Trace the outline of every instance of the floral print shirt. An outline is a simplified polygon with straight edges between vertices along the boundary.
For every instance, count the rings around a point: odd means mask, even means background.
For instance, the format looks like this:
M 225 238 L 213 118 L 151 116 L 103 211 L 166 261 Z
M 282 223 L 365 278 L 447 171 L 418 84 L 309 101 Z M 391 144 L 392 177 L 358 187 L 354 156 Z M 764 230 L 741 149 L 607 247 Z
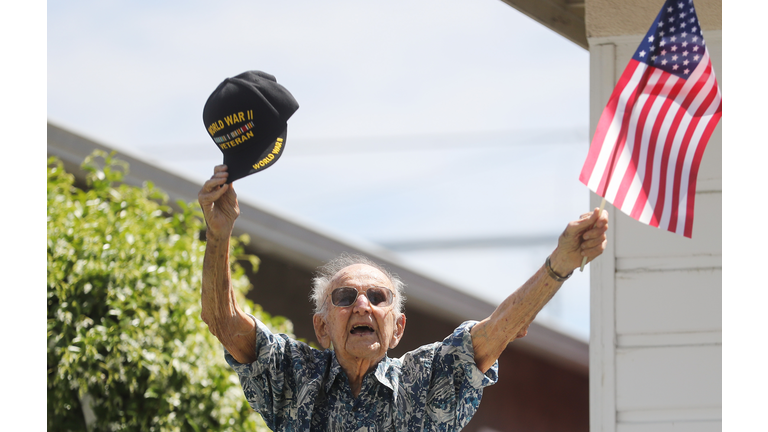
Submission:
M 262 323 L 256 320 L 258 328 L 257 347 L 257 360 L 249 364 L 240 364 L 225 350 L 225 358 L 238 375 L 245 397 L 253 409 L 260 413 L 268 426 L 274 431 L 459 431 L 468 423 L 480 404 L 483 387 L 497 383 L 498 361 L 484 374 L 476 367 L 470 330 L 477 322 L 466 321 L 443 341 L 423 346 L 398 358 L 385 357 L 364 379 L 357 399 L 352 394 L 349 383 L 332 350 L 321 351 L 281 334 L 274 334 Z

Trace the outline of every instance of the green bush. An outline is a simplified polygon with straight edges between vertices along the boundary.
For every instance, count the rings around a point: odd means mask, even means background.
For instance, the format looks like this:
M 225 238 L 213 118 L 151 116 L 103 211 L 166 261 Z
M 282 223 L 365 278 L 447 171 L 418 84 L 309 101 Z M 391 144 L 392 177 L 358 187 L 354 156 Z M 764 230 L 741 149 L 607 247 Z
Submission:
M 120 430 L 143 431 L 169 431 L 268 430 L 259 416 L 247 405 L 236 377 L 224 360 L 221 346 L 200 318 L 200 286 L 205 243 L 199 239 L 204 226 L 198 203 L 178 203 L 182 211 L 171 211 L 165 194 L 148 182 L 139 188 L 122 183 L 128 165 L 105 152 L 95 152 L 82 163 L 88 174 L 88 188 L 81 190 L 74 186 L 74 177 L 64 171 L 62 163 L 54 158 L 48 160 L 47 263 L 47 417 L 49 431 Z M 292 324 L 283 318 L 272 318 L 244 297 L 250 285 L 242 267 L 233 259 L 233 283 L 243 309 L 257 316 L 275 331 L 292 334 Z M 247 238 L 233 239 L 232 257 L 248 258 L 256 270 L 258 258 L 242 254 Z

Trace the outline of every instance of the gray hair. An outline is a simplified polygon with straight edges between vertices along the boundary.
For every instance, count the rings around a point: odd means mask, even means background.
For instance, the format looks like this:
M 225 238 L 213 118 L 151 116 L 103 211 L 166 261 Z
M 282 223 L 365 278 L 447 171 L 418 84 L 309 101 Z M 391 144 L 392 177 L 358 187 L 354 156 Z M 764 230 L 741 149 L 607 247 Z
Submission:
M 405 285 L 399 277 L 399 276 L 388 271 L 387 269 L 364 256 L 355 254 L 344 253 L 318 268 L 313 279 L 312 288 L 310 298 L 313 302 L 315 307 L 315 313 L 320 314 L 326 314 L 326 303 L 325 299 L 327 292 L 332 280 L 337 273 L 346 267 L 357 264 L 364 264 L 377 269 L 383 273 L 390 281 L 395 290 L 394 301 L 394 310 L 397 316 L 401 314 L 405 299 L 404 293 Z

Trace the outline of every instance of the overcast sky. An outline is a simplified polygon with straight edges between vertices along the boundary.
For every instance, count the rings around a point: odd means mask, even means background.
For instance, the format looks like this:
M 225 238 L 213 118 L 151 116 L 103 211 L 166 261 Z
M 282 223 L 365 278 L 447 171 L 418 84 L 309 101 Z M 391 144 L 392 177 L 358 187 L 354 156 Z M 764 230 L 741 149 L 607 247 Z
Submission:
M 588 125 L 588 52 L 526 17 L 499 0 L 393 0 L 385 2 L 347 1 L 209 1 L 90 1 L 50 2 L 48 12 L 48 118 L 115 145 L 209 143 L 200 115 L 207 96 L 224 78 L 255 68 L 272 74 L 299 100 L 300 108 L 290 122 L 290 137 L 326 138 L 500 130 Z
M 289 122 L 286 158 L 281 158 L 279 170 L 266 170 L 259 180 L 292 183 L 269 200 L 278 205 L 309 201 L 317 194 L 297 172 L 308 172 L 309 167 L 323 165 L 327 171 L 345 169 L 350 176 L 370 182 L 391 185 L 394 192 L 428 193 L 424 186 L 414 187 L 419 179 L 434 191 L 435 183 L 452 181 L 465 210 L 501 196 L 491 174 L 517 175 L 512 185 L 530 185 L 528 169 L 548 170 L 567 160 L 574 169 L 554 172 L 570 176 L 564 184 L 550 177 L 546 193 L 558 195 L 545 204 L 569 201 L 574 187 L 582 188 L 576 177 L 588 145 L 588 52 L 497 0 L 399 0 L 378 3 L 351 1 L 220 1 L 167 1 L 159 2 L 95 1 L 51 2 L 48 11 L 48 119 L 56 124 L 158 163 L 169 164 L 196 178 L 205 179 L 222 156 L 207 134 L 200 115 L 210 92 L 225 78 L 253 68 L 273 74 L 298 100 L 300 107 Z M 505 190 L 505 199 L 519 206 L 531 204 L 542 191 L 518 186 L 514 191 Z M 342 176 L 325 175 L 327 187 L 337 190 L 350 182 Z M 547 145 L 567 143 L 577 145 L 584 154 L 557 151 Z M 552 223 L 553 212 L 548 210 L 528 224 Z M 384 168 L 384 172 L 364 174 L 373 168 Z M 537 233 L 553 229 L 537 225 Z
M 284 157 L 273 168 L 235 183 L 240 197 L 276 209 L 340 235 L 380 243 L 497 238 L 544 237 L 551 242 L 532 246 L 410 251 L 402 254 L 413 266 L 496 304 L 539 267 L 567 222 L 588 210 L 588 191 L 576 179 L 588 146 L 588 52 L 497 0 L 401 0 L 376 2 L 351 1 L 222 1 L 217 3 L 197 1 L 97 1 L 51 2 L 48 9 L 48 119 L 54 123 L 203 182 L 222 156 L 207 134 L 200 115 L 206 98 L 223 79 L 254 68 L 274 75 L 295 97 L 301 106 L 290 120 Z M 550 308 L 582 339 L 588 336 L 588 272 L 575 278 Z

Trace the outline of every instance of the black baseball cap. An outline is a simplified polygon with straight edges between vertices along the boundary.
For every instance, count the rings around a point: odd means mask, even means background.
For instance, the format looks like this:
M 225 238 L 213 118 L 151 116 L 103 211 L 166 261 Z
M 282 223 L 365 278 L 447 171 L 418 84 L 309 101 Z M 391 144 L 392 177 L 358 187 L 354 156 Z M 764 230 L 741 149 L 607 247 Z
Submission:
M 203 120 L 207 131 L 223 154 L 223 162 L 228 168 L 228 183 L 268 168 L 278 160 L 284 151 L 287 132 L 287 121 L 298 108 L 298 103 L 286 88 L 278 84 L 274 76 L 260 71 L 248 71 L 224 80 L 209 97 L 203 109 Z

